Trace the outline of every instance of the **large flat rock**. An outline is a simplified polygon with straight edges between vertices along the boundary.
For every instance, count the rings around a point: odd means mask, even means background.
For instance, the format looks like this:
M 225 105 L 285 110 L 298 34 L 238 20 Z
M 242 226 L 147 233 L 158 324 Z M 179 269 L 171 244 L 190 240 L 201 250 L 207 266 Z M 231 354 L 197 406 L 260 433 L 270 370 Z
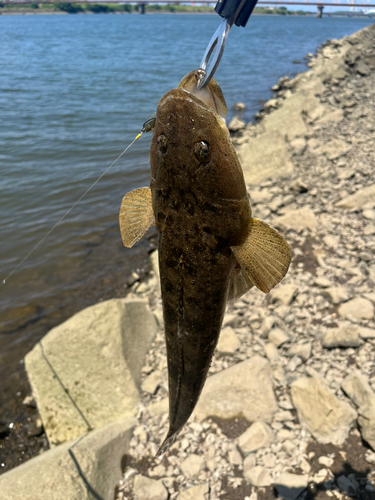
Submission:
M 288 177 L 293 171 L 293 166 L 286 142 L 278 130 L 271 130 L 259 135 L 255 138 L 249 138 L 247 142 L 238 147 L 237 150 L 244 173 L 245 180 L 247 184 L 257 184 L 264 179 L 280 177 Z
M 115 493 L 115 489 L 122 476 L 121 462 L 129 447 L 129 442 L 132 435 L 132 430 L 136 423 L 135 419 L 125 417 L 103 428 L 92 431 L 85 436 L 74 441 L 67 442 L 36 457 L 0 476 L 0 500 L 99 500 L 113 500 Z
M 358 209 L 364 205 L 369 202 L 375 202 L 375 184 L 367 187 L 359 190 L 355 193 L 341 200 L 334 205 L 339 208 Z
M 320 443 L 331 443 L 337 445 L 341 445 L 348 436 L 350 428 L 357 416 L 355 411 L 348 403 L 338 400 L 324 382 L 316 378 L 301 378 L 292 383 L 291 388 L 291 395 L 293 404 L 297 411 L 300 423 L 306 427 Z
M 215 416 L 224 419 L 229 419 L 241 416 L 251 422 L 259 420 L 270 422 L 274 413 L 278 409 L 273 390 L 269 366 L 267 359 L 257 355 L 249 359 L 220 372 L 208 378 L 195 411 L 196 416 L 202 420 L 211 416 Z
M 49 332 L 33 349 L 25 358 L 27 372 L 49 442 L 53 446 L 72 440 L 84 434 L 90 429 L 102 427 L 119 418 L 134 415 L 139 401 L 139 388 L 141 369 L 146 354 L 157 329 L 156 319 L 148 308 L 146 301 L 113 299 L 85 309 Z

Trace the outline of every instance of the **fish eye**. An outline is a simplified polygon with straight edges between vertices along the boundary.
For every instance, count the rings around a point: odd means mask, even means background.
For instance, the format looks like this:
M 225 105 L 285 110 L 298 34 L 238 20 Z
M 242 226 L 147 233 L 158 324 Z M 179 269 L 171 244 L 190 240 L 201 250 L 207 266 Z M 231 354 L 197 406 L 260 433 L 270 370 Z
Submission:
M 162 134 L 157 138 L 157 142 L 160 152 L 164 154 L 166 152 L 167 148 L 167 139 L 165 135 L 163 134 Z
M 210 148 L 208 143 L 204 141 L 199 141 L 201 142 L 196 143 L 194 149 L 194 151 L 195 155 L 199 162 L 204 163 L 209 161 L 210 157 Z

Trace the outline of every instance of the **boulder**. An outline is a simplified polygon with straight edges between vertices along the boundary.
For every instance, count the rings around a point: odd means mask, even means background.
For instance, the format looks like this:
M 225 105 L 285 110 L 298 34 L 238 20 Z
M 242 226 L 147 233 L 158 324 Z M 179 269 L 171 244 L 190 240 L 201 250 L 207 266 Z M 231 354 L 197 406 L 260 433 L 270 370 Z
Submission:
M 202 484 L 200 485 L 194 486 L 183 491 L 182 491 L 178 497 L 178 500 L 206 500 L 208 495 L 208 484 Z
M 348 375 L 344 380 L 341 387 L 357 407 L 359 407 L 358 414 L 358 422 L 361 432 L 362 437 L 375 451 L 375 394 L 369 385 L 366 377 L 357 370 Z
M 136 475 L 134 479 L 133 491 L 134 493 L 134 500 L 168 500 L 169 496 L 168 492 L 161 480 L 154 480 L 142 475 Z
M 346 348 L 353 347 L 355 348 L 360 346 L 363 342 L 359 335 L 359 330 L 357 326 L 352 324 L 348 322 L 342 322 L 338 328 L 328 329 L 324 335 L 322 343 L 323 347 L 328 348 L 332 348 L 341 347 Z
M 250 426 L 244 433 L 240 435 L 238 441 L 238 445 L 240 449 L 245 456 L 254 451 L 256 451 L 262 448 L 269 447 L 272 442 L 273 438 L 273 433 L 271 428 L 266 423 L 261 421 L 257 421 Z
M 220 372 L 208 378 L 199 401 L 195 410 L 195 414 L 199 419 L 203 420 L 211 416 L 215 416 L 224 419 L 229 419 L 237 417 L 241 417 L 251 422 L 259 420 L 270 422 L 273 414 L 277 409 L 277 405 L 273 391 L 271 375 L 269 365 L 266 359 L 257 355 Z
M 313 231 L 317 229 L 318 225 L 318 221 L 315 216 L 314 212 L 307 206 L 299 209 L 294 209 L 286 210 L 284 215 L 277 217 L 273 219 L 273 224 L 277 229 L 286 230 L 294 230 L 298 232 L 302 231 L 304 229 L 309 229 Z
M 219 341 L 217 345 L 217 351 L 224 354 L 233 354 L 240 346 L 240 342 L 235 332 L 231 326 L 227 326 L 222 329 L 220 334 Z
M 361 407 L 368 404 L 370 401 L 375 403 L 375 395 L 368 383 L 367 379 L 359 370 L 354 370 L 344 379 L 341 385 L 342 389 L 349 397 L 357 407 Z
M 344 118 L 344 114 L 342 110 L 342 109 L 339 108 L 334 110 L 327 113 L 316 121 L 316 124 L 323 124 L 331 122 L 335 123 L 339 123 Z
M 294 474 L 287 472 L 282 472 L 279 476 L 275 483 L 275 487 L 278 493 L 279 497 L 290 500 L 296 500 L 302 492 L 308 485 L 309 475 L 302 475 Z
M 249 469 L 244 470 L 244 476 L 247 481 L 251 484 L 258 487 L 264 487 L 272 485 L 272 479 L 269 471 L 265 468 L 261 466 L 256 466 Z
M 236 116 L 234 117 L 233 117 L 228 126 L 229 131 L 232 132 L 237 132 L 246 128 L 246 123 L 237 116 Z
M 319 150 L 320 153 L 326 155 L 327 158 L 332 161 L 337 159 L 344 155 L 349 151 L 350 147 L 346 142 L 340 139 L 333 139 L 328 142 L 320 147 Z
M 344 198 L 335 204 L 337 208 L 360 209 L 361 207 L 370 202 L 375 202 L 375 184 L 367 187 L 359 190 L 354 194 Z
M 26 369 L 50 445 L 54 446 L 76 438 L 92 429 L 102 427 L 119 418 L 134 415 L 139 401 L 139 388 L 142 364 L 151 342 L 157 331 L 156 319 L 149 309 L 146 301 L 113 299 L 85 309 L 49 332 L 25 357 Z
M 97 429 L 74 441 L 67 442 L 58 447 L 53 448 L 0 476 L 0 482 L 1 500 L 43 500 L 47 499 L 60 500 L 92 500 L 96 499 L 113 500 L 115 493 L 115 489 L 122 476 L 121 462 L 129 447 L 129 442 L 132 436 L 132 430 L 136 423 L 134 419 L 124 418 L 112 423 L 101 429 Z
M 300 378 L 291 384 L 291 395 L 293 404 L 297 411 L 300 423 L 306 427 L 320 443 L 331 443 L 337 445 L 343 444 L 356 417 L 356 412 L 350 405 L 337 399 L 324 382 L 316 378 Z
M 247 142 L 239 146 L 237 150 L 244 173 L 245 180 L 247 184 L 257 184 L 261 181 L 268 178 L 287 177 L 293 172 L 293 164 L 285 140 L 278 130 L 272 130 L 253 138 L 249 138 Z
M 372 303 L 368 300 L 364 298 L 360 297 L 356 297 L 351 300 L 339 306 L 338 311 L 339 316 L 344 318 L 349 317 L 360 319 L 373 319 L 374 315 L 374 307 Z
M 327 298 L 334 304 L 338 304 L 349 300 L 350 297 L 347 289 L 343 287 L 329 287 L 321 292 L 322 296 Z
M 274 289 L 270 292 L 271 299 L 271 303 L 280 303 L 287 306 L 291 304 L 298 294 L 298 286 L 291 283 L 289 284 L 279 285 Z
M 181 471 L 187 479 L 192 479 L 196 477 L 203 466 L 205 460 L 203 455 L 191 454 L 180 464 Z
M 355 67 L 356 71 L 362 76 L 368 76 L 371 72 L 371 70 L 369 66 L 363 60 L 359 60 L 356 64 Z

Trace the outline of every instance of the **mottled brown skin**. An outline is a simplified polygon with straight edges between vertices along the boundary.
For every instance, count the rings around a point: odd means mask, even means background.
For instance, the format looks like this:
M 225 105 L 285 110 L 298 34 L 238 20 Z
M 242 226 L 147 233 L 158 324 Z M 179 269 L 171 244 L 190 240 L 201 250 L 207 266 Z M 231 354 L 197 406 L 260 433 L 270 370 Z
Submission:
M 226 304 L 230 275 L 237 262 L 229 246 L 242 244 L 246 236 L 251 213 L 241 166 L 220 118 L 212 109 L 193 95 L 181 88 L 176 88 L 167 93 L 159 102 L 151 148 L 151 184 L 153 211 L 160 234 L 159 243 L 159 259 L 169 376 L 170 430 L 160 452 L 166 451 L 191 414 L 201 393 L 219 336 Z M 195 153 L 201 140 L 209 144 L 209 155 L 206 159 Z

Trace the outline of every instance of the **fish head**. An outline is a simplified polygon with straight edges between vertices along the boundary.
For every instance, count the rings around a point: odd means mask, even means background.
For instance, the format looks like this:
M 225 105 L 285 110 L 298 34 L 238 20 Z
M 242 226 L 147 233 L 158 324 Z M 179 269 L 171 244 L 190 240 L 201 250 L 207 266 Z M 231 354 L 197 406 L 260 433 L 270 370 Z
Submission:
M 205 90 L 196 90 L 200 70 L 196 70 L 185 77 L 178 87 L 166 93 L 159 102 L 157 109 L 156 120 L 150 152 L 152 202 L 157 224 L 160 230 L 163 222 L 169 216 L 169 220 L 173 219 L 173 211 L 181 216 L 199 213 L 203 224 L 222 240 L 233 242 L 233 235 L 243 234 L 242 228 L 247 227 L 251 213 L 242 169 L 230 139 L 225 120 L 227 109 L 224 97 L 218 84 L 212 79 Z

